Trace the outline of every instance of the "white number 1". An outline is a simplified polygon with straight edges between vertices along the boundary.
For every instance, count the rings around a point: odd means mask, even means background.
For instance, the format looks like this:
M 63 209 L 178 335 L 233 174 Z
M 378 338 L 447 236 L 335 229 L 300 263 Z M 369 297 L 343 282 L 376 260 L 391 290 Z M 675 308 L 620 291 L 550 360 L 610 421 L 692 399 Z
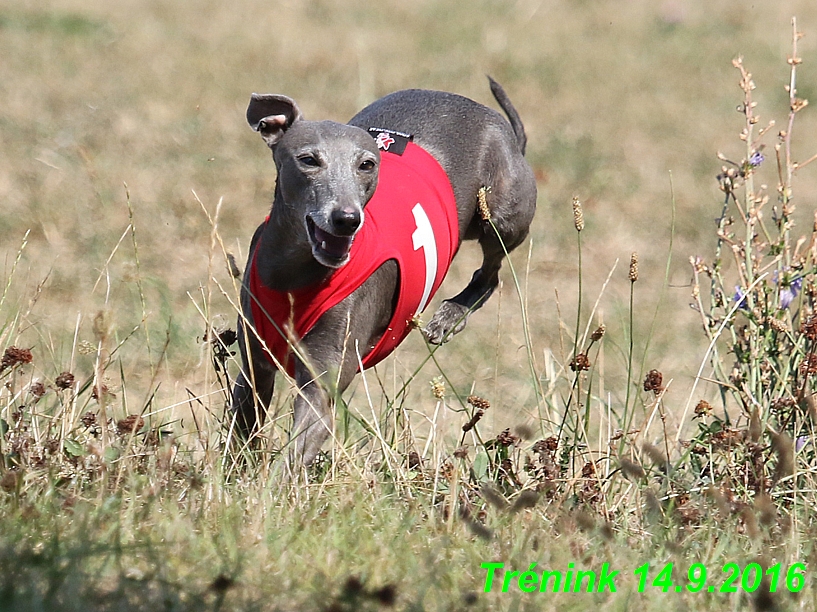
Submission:
M 436 277 L 437 267 L 437 248 L 434 233 L 428 217 L 422 206 L 418 203 L 414 207 L 412 211 L 415 220 L 416 228 L 412 235 L 413 245 L 415 252 L 422 247 L 425 261 L 425 279 L 424 290 L 420 304 L 416 313 L 422 312 L 425 308 L 430 297 L 431 291 Z

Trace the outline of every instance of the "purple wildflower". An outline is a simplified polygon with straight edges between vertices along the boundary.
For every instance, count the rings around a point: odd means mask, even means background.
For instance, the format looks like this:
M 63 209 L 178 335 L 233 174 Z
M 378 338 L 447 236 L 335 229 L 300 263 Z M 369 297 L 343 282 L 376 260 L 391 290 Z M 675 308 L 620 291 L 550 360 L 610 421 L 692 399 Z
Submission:
M 803 448 L 811 439 L 807 436 L 801 436 L 796 438 L 795 445 L 795 452 L 800 452 Z
M 737 303 L 739 308 L 744 310 L 748 310 L 747 295 L 745 291 L 739 286 L 735 286 L 735 293 L 732 301 Z
M 765 156 L 759 151 L 755 151 L 751 156 L 749 160 L 749 165 L 754 168 L 759 167 L 765 159 Z
M 803 280 L 801 276 L 793 279 L 784 274 L 782 281 L 778 283 L 778 275 L 776 271 L 773 281 L 781 286 L 779 294 L 779 307 L 782 309 L 788 309 L 801 290 Z

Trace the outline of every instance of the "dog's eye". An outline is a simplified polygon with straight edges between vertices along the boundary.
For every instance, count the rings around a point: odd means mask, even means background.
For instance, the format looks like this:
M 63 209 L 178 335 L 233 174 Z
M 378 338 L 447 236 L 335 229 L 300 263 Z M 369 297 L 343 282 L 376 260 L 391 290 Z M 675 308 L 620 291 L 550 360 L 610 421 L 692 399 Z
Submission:
M 298 161 L 303 165 L 310 167 L 320 167 L 320 162 L 316 157 L 309 155 L 306 155 L 298 157 Z
M 367 172 L 373 170 L 375 166 L 375 163 L 371 160 L 365 160 L 360 164 L 359 169 L 362 171 Z

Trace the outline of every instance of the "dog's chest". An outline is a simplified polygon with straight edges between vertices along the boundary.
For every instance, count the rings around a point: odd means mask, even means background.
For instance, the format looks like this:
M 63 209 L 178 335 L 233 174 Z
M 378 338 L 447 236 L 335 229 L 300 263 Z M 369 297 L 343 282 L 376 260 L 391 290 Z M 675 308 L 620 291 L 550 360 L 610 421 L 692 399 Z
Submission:
M 353 243 L 348 263 L 337 270 L 324 283 L 290 292 L 280 292 L 269 289 L 260 282 L 254 258 L 251 265 L 249 284 L 254 322 L 260 337 L 264 339 L 275 365 L 293 371 L 294 360 L 290 358 L 292 345 L 305 336 L 323 314 L 340 303 L 357 289 L 385 262 L 393 259 L 398 263 L 400 274 L 398 299 L 386 333 L 372 349 L 360 346 L 363 368 L 371 367 L 390 354 L 409 332 L 412 319 L 423 311 L 443 280 L 459 245 L 458 219 L 453 191 L 445 172 L 431 155 L 412 142 L 399 142 L 399 134 L 381 130 L 373 134 L 382 152 L 379 182 L 376 192 L 365 208 L 364 222 Z

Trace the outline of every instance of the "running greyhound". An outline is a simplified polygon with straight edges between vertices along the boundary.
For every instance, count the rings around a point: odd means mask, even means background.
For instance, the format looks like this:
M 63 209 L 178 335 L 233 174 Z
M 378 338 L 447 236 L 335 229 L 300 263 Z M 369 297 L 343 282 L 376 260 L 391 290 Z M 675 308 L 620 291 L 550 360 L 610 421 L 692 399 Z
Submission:
M 232 403 L 237 432 L 250 439 L 260 428 L 273 393 L 275 371 L 285 369 L 298 385 L 289 457 L 290 467 L 310 465 L 331 432 L 331 402 L 348 387 L 357 372 L 380 361 L 398 345 L 439 286 L 460 243 L 467 238 L 480 241 L 484 261 L 462 292 L 443 302 L 422 332 L 429 343 L 441 344 L 463 329 L 470 313 L 482 305 L 497 285 L 502 258 L 526 238 L 535 211 L 537 191 L 533 172 L 524 159 L 526 137 L 521 119 L 502 87 L 489 77 L 491 91 L 508 118 L 467 98 L 449 93 L 414 89 L 395 92 L 372 103 L 346 124 L 304 120 L 296 101 L 278 94 L 252 94 L 246 119 L 271 150 L 278 174 L 271 212 L 253 235 L 243 282 L 238 330 L 243 369 L 235 384 Z

